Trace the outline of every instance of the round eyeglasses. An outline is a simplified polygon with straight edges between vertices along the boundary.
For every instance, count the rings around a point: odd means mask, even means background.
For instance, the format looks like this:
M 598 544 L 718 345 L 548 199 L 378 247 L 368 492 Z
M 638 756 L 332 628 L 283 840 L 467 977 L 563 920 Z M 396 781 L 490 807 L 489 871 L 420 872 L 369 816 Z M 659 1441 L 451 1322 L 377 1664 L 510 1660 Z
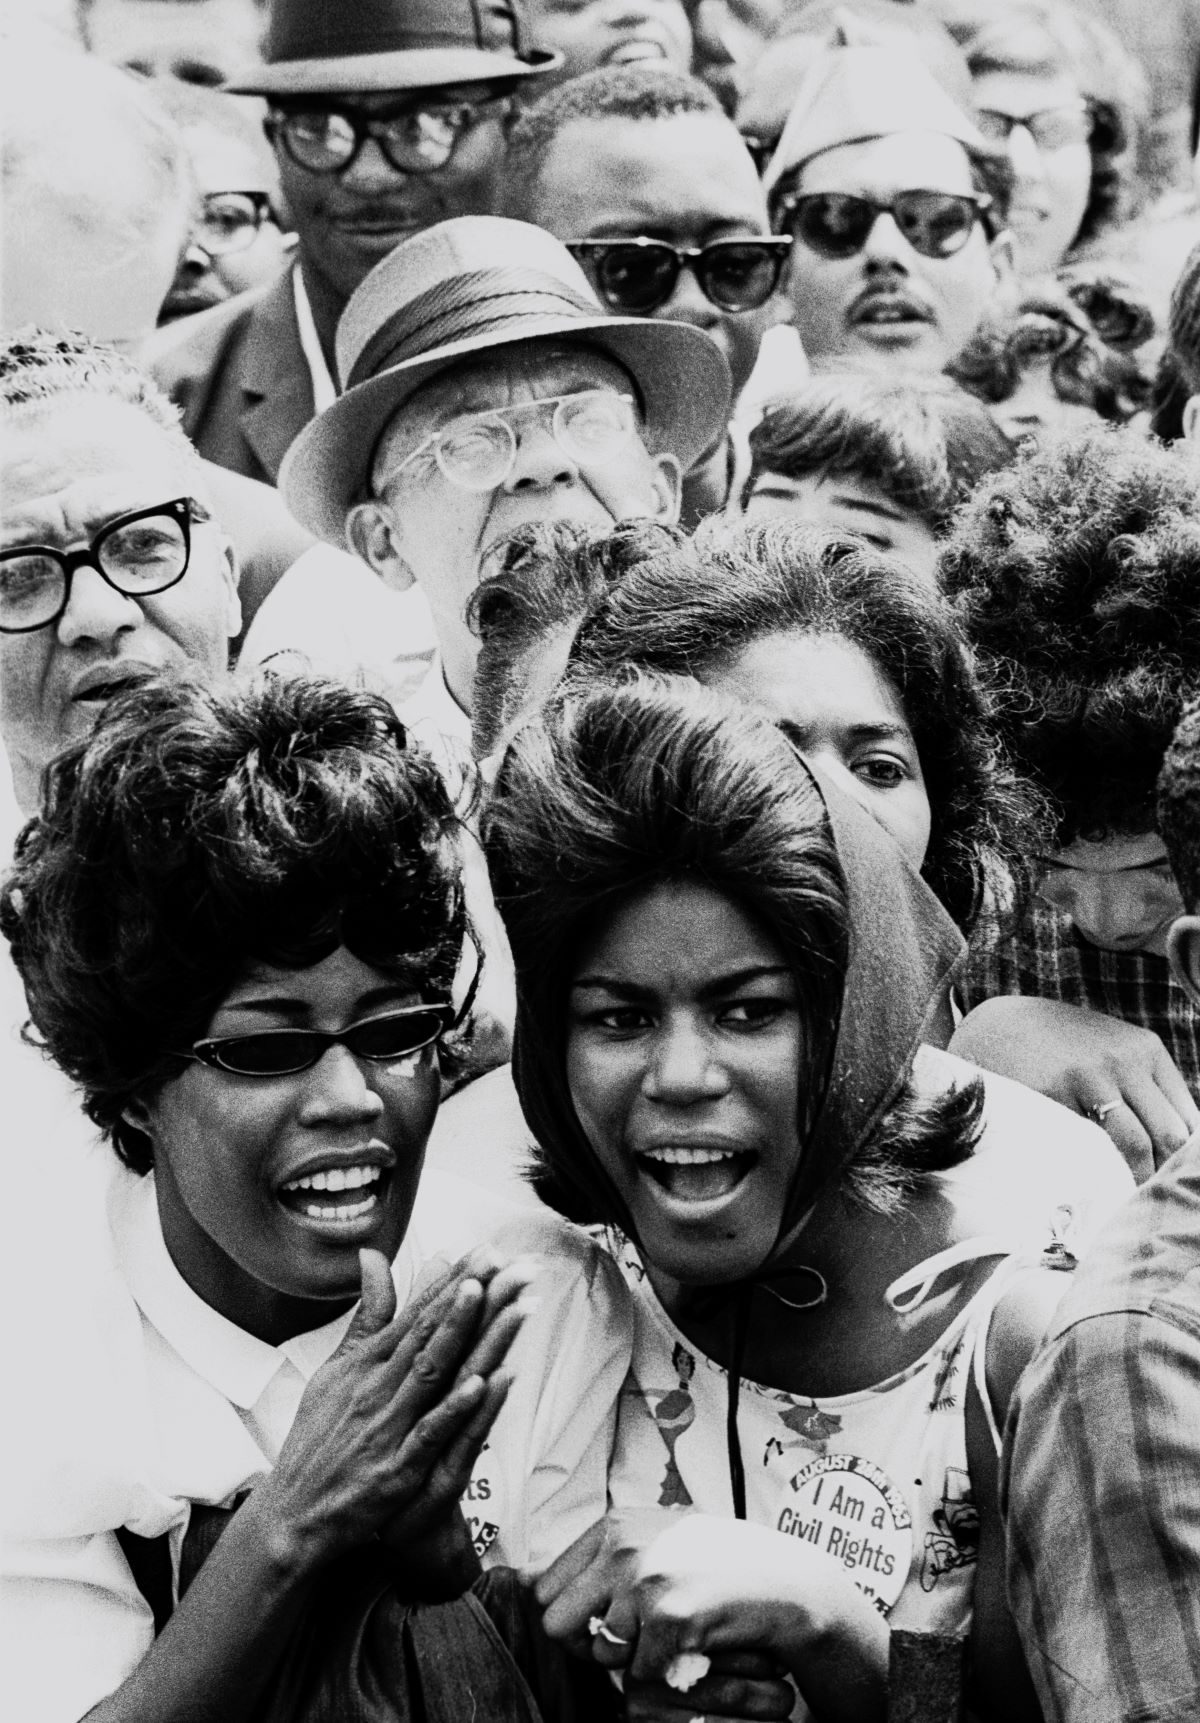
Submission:
M 57 623 L 68 606 L 74 573 L 84 565 L 95 569 L 109 586 L 128 598 L 138 599 L 167 590 L 182 580 L 190 562 L 191 526 L 211 520 L 209 513 L 192 498 L 184 497 L 120 515 L 101 528 L 84 547 L 67 552 L 43 545 L 23 545 L 0 552 L 0 632 L 24 633 Z
M 253 243 L 269 214 L 270 202 L 268 193 L 260 191 L 226 191 L 206 194 L 203 199 L 201 215 L 192 239 L 212 258 L 232 255 L 249 248 Z
M 299 167 L 316 174 L 343 174 L 353 165 L 368 138 L 374 139 L 388 164 L 396 171 L 412 174 L 435 172 L 449 161 L 462 138 L 508 97 L 494 97 L 479 101 L 410 101 L 387 112 L 368 114 L 345 105 L 280 110 L 268 116 L 267 133 Z
M 952 256 L 965 246 L 975 225 L 992 205 L 989 197 L 917 189 L 901 191 L 888 202 L 840 192 L 799 194 L 789 193 L 780 197 L 776 206 L 777 223 L 788 228 L 807 248 L 829 259 L 847 259 L 862 250 L 880 214 L 890 214 L 904 239 L 919 255 L 940 260 Z
M 760 309 L 774 292 L 793 240 L 788 236 L 719 239 L 701 247 L 677 247 L 666 242 L 644 237 L 568 242 L 568 250 L 584 265 L 604 303 L 613 311 L 647 316 L 670 301 L 684 268 L 690 268 L 705 298 L 727 313 L 735 314 Z
M 443 476 L 459 488 L 473 492 L 487 492 L 505 483 L 516 465 L 519 441 L 510 419 L 529 413 L 544 414 L 551 409 L 550 432 L 556 444 L 569 459 L 588 469 L 610 462 L 632 439 L 635 428 L 633 396 L 598 388 L 465 415 L 428 436 L 383 479 L 382 489 L 430 450 Z
M 441 1002 L 406 1007 L 355 1023 L 338 1033 L 286 1027 L 249 1034 L 202 1039 L 179 1055 L 236 1075 L 265 1078 L 298 1074 L 315 1066 L 332 1045 L 344 1045 L 355 1057 L 378 1063 L 397 1062 L 431 1045 L 454 1026 L 458 1015 L 452 1004 Z

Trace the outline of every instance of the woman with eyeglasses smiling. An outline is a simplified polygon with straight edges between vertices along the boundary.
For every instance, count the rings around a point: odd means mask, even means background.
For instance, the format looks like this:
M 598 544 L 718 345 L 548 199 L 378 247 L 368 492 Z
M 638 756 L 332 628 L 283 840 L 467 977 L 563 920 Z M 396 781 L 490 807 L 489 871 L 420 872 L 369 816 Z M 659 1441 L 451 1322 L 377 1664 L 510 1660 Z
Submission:
M 336 1704 L 373 1723 L 431 1713 L 469 1689 L 487 1717 L 526 1723 L 577 1716 L 575 1680 L 542 1641 L 514 1566 L 532 1577 L 603 1511 L 613 1404 L 628 1360 L 625 1302 L 613 1269 L 586 1240 L 540 1214 L 504 1222 L 465 1184 L 423 1175 L 424 1153 L 463 1012 L 450 1001 L 467 927 L 453 811 L 440 778 L 383 701 L 324 682 L 270 678 L 240 689 L 151 682 L 112 701 L 96 729 L 51 768 L 42 816 L 25 829 L 0 912 L 39 1035 L 124 1165 L 111 1184 L 107 1225 L 123 1311 L 97 1394 L 50 1398 L 69 1431 L 18 1385 L 37 1461 L 25 1470 L 22 1531 L 6 1559 L 19 1644 L 0 1687 L 6 1715 L 52 1719 L 195 1719 L 198 1694 L 209 1717 L 301 1719 Z M 59 1668 L 45 1667 L 49 1642 L 72 1647 Z M 588 1718 L 612 1714 L 604 1686 Z M 536 1274 L 540 1310 L 525 1296 Z

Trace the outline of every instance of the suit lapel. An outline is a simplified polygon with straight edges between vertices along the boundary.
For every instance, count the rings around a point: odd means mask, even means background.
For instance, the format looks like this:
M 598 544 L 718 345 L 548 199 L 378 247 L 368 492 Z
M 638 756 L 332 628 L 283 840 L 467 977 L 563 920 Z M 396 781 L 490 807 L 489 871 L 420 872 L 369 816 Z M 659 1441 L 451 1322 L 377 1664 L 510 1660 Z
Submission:
M 314 415 L 315 408 L 309 368 L 302 349 L 295 310 L 292 270 L 287 270 L 252 312 L 247 326 L 242 369 L 243 407 L 239 417 L 242 431 L 261 464 L 275 483 L 286 449 Z

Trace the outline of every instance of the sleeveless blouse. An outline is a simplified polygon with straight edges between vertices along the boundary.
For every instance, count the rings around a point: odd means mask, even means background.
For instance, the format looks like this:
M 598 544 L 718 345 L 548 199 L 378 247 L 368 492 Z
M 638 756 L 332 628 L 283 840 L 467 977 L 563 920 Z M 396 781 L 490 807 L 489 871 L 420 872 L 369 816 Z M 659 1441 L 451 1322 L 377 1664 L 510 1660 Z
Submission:
M 952 1247 L 914 1268 L 888 1288 L 887 1299 L 900 1313 L 918 1309 L 942 1274 L 973 1260 L 998 1258 L 987 1280 L 924 1354 L 905 1369 L 854 1393 L 816 1398 L 740 1379 L 737 1424 L 744 1469 L 747 1519 L 808 1543 L 835 1559 L 893 1625 L 957 1634 L 968 1631 L 980 1525 L 967 1465 L 965 1410 L 968 1382 L 975 1379 L 996 1453 L 1001 1447 L 984 1375 L 988 1328 L 993 1310 L 1017 1270 L 1031 1260 L 997 1239 L 976 1238 Z M 654 1504 L 731 1517 L 734 1511 L 726 1437 L 728 1372 L 689 1342 L 660 1305 L 633 1244 L 614 1238 L 614 1253 L 635 1298 L 636 1334 L 632 1369 L 622 1394 L 609 1493 L 618 1510 Z

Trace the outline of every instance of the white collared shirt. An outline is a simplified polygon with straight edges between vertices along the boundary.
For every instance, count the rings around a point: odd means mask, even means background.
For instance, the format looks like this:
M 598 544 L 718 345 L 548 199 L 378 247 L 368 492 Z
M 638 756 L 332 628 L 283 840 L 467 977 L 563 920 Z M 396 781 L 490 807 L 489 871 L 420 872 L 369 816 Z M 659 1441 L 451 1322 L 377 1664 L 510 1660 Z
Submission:
M 114 1534 L 121 1525 L 147 1538 L 169 1532 L 176 1567 L 192 1501 L 226 1506 L 272 1466 L 308 1381 L 339 1343 L 351 1314 L 273 1348 L 243 1332 L 203 1302 L 179 1276 L 163 1241 L 152 1180 L 115 1169 L 108 1195 L 107 1273 L 91 1262 L 76 1295 L 86 1313 L 99 1297 L 106 1320 L 88 1325 L 90 1357 L 34 1358 L 26 1347 L 17 1374 L 7 1370 L 6 1401 L 21 1421 L 23 1440 L 5 1457 L 18 1467 L 3 1555 L 4 1652 L 0 1662 L 0 1715 L 30 1723 L 74 1723 L 127 1677 L 151 1644 L 153 1624 Z M 425 1172 L 396 1272 L 401 1302 L 436 1267 L 489 1238 L 504 1258 L 530 1253 L 542 1266 L 534 1289 L 538 1302 L 510 1356 L 514 1384 L 461 1504 L 484 1563 L 513 1565 L 532 1577 L 603 1513 L 616 1403 L 631 1353 L 630 1304 L 611 1261 L 584 1235 L 545 1211 L 516 1211 L 497 1196 L 435 1172 Z M 71 1263 L 53 1265 L 69 1280 Z M 26 1319 L 37 1333 L 36 1305 Z
M 338 391 L 323 352 L 311 306 L 303 280 L 301 264 L 297 261 L 292 273 L 294 300 L 301 348 L 309 370 L 316 414 L 323 412 L 337 400 Z

